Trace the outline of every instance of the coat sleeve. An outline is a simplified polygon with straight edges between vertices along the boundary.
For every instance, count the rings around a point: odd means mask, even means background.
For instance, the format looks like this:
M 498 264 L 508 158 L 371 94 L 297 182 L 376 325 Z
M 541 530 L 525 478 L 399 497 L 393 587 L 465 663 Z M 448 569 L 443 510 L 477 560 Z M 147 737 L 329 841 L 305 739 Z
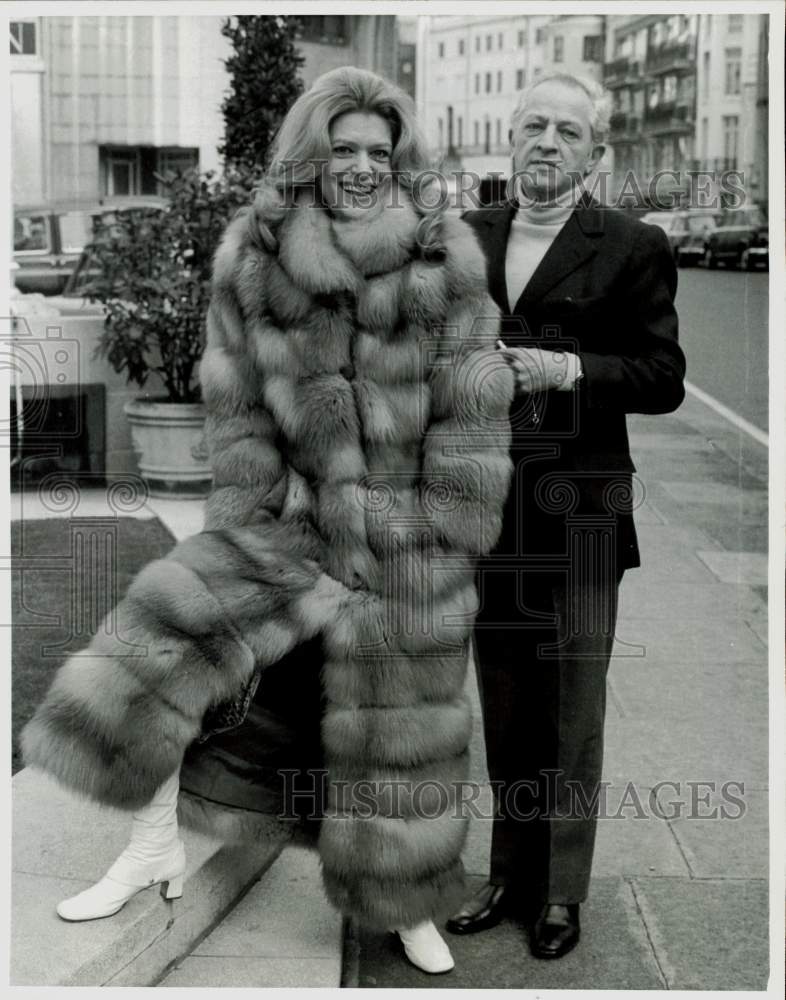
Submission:
M 678 319 L 674 304 L 677 284 L 676 270 L 666 235 L 656 226 L 642 226 L 621 282 L 620 313 L 630 325 L 624 331 L 629 348 L 624 354 L 613 355 L 579 352 L 584 376 L 579 390 L 584 404 L 591 408 L 655 414 L 671 412 L 679 406 L 684 397 L 685 357 L 678 343 Z
M 318 558 L 319 541 L 298 501 L 297 477 L 293 477 L 279 446 L 280 429 L 263 400 L 263 381 L 250 346 L 241 301 L 244 259 L 253 261 L 255 281 L 264 280 L 264 256 L 259 248 L 247 246 L 248 217 L 241 215 L 229 228 L 216 257 L 212 295 L 207 317 L 207 340 L 200 367 L 200 382 L 206 410 L 205 435 L 213 471 L 213 487 L 205 506 L 205 530 L 265 524 L 270 532 L 286 527 L 288 547 L 312 558 Z
M 499 334 L 499 309 L 484 291 L 456 301 L 448 311 L 439 337 L 430 376 L 431 417 L 424 441 L 422 503 L 439 542 L 449 550 L 471 555 L 486 554 L 496 542 L 501 530 L 503 506 L 509 489 L 511 475 L 509 410 L 514 388 L 512 373 L 493 346 Z

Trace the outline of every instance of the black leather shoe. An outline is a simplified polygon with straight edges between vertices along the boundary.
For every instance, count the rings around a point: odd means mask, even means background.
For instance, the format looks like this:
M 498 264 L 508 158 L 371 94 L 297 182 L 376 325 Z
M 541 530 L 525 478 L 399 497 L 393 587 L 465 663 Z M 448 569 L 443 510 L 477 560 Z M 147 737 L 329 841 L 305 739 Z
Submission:
M 544 959 L 558 959 L 573 949 L 578 942 L 580 937 L 579 904 L 545 904 L 534 925 L 531 940 L 531 952 L 536 957 Z
M 510 910 L 511 892 L 503 885 L 496 885 L 487 883 L 446 922 L 446 930 L 453 934 L 467 934 L 479 932 L 496 926 Z

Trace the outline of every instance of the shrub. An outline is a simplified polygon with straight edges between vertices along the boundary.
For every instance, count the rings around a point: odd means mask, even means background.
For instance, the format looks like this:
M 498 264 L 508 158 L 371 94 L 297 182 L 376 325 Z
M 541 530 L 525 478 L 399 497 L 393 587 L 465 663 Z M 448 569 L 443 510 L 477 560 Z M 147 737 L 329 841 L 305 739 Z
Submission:
M 204 350 L 206 316 L 209 299 L 212 258 L 225 227 L 239 207 L 251 201 L 253 187 L 260 176 L 255 171 L 233 168 L 217 179 L 213 172 L 177 171 L 162 178 L 167 203 L 161 208 L 129 208 L 99 218 L 82 273 L 81 293 L 103 304 L 106 310 L 105 326 L 96 351 L 117 371 L 142 388 L 153 371 L 161 376 L 170 402 L 198 402 L 201 395 L 195 370 Z

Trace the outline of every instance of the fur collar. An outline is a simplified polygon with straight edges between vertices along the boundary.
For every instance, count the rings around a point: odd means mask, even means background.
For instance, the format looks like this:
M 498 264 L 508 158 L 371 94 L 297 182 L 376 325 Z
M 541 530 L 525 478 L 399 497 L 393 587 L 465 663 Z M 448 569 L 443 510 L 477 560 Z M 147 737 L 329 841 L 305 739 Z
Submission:
M 277 229 L 279 263 L 294 284 L 312 294 L 323 294 L 343 290 L 357 290 L 365 277 L 392 272 L 404 266 L 416 252 L 416 230 L 420 219 L 407 192 L 398 186 L 390 205 L 385 205 L 361 218 L 350 220 L 332 216 L 324 207 L 314 204 L 312 192 L 305 190 L 298 192 L 293 205 L 283 211 L 283 219 Z

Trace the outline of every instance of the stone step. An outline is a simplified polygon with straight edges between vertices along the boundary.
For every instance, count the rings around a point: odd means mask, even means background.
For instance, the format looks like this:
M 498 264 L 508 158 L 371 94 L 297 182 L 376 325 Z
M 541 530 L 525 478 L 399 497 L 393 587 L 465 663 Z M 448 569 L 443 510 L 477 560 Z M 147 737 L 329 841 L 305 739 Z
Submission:
M 188 866 L 182 899 L 165 902 L 157 887 L 138 893 L 112 918 L 73 923 L 61 920 L 54 909 L 58 901 L 85 889 L 101 877 L 128 842 L 130 819 L 127 813 L 105 809 L 70 794 L 46 776 L 26 768 L 13 777 L 12 908 L 10 985 L 17 986 L 150 986 L 182 957 L 188 955 L 234 906 L 238 898 L 255 883 L 276 858 L 282 846 L 225 848 L 221 842 L 183 829 Z
M 249 987 L 337 988 L 341 986 L 343 937 L 341 916 L 329 903 L 322 889 L 317 853 L 301 847 L 289 846 L 214 930 L 208 935 L 156 985 L 166 987 L 240 988 Z

